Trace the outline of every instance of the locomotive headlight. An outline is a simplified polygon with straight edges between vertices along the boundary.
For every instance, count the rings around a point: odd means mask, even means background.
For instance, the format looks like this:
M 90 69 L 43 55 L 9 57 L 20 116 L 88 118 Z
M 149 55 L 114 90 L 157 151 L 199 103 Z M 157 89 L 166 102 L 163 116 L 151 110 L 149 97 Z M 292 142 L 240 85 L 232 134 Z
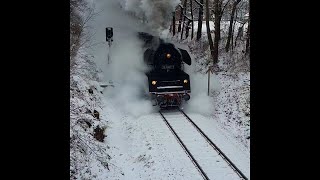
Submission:
M 152 85 L 155 85 L 157 81 L 152 81 Z
M 171 58 L 171 54 L 167 53 L 169 54 L 166 54 L 166 58 L 169 58 L 167 59 Z
M 188 84 L 188 80 L 186 78 L 183 82 L 186 84 L 187 82 Z

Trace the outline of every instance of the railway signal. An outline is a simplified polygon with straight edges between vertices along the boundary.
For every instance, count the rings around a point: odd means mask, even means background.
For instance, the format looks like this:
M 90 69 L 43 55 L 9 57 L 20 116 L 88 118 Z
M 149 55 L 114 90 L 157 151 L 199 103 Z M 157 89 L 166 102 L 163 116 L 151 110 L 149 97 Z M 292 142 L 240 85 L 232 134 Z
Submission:
M 113 28 L 111 27 L 106 27 L 106 41 L 107 41 L 109 46 L 108 57 L 108 65 L 110 61 L 110 48 L 113 41 Z

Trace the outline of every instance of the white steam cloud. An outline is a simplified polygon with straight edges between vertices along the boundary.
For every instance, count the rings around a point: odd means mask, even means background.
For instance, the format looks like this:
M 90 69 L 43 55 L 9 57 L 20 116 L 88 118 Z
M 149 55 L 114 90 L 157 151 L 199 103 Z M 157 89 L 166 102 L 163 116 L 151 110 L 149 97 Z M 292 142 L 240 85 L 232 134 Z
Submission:
M 214 108 L 215 104 L 214 103 L 213 98 L 208 96 L 208 76 L 203 74 L 197 73 L 187 73 L 190 75 L 191 91 L 191 97 L 189 101 L 185 105 L 185 110 L 189 112 L 199 113 L 200 114 L 208 116 L 212 114 L 214 112 Z M 219 91 L 220 87 L 218 80 L 215 76 L 211 74 L 210 81 L 210 94 L 214 91 Z
M 132 115 L 136 117 L 146 114 L 150 113 L 153 109 L 151 102 L 144 96 L 148 93 L 147 78 L 145 74 L 144 74 L 147 69 L 146 65 L 143 62 L 143 57 L 142 42 L 138 40 L 138 38 L 129 34 L 128 36 L 124 37 L 118 39 L 117 43 L 115 43 L 111 50 L 112 52 L 110 57 L 112 62 L 109 64 L 107 76 L 114 82 L 114 88 L 108 87 L 105 92 L 107 97 L 114 100 L 116 106 Z
M 138 17 L 146 19 L 148 22 L 148 24 L 152 26 L 152 29 L 160 31 L 160 32 L 168 27 L 171 21 L 172 13 L 173 12 L 175 11 L 175 7 L 180 3 L 180 0 L 122 0 L 122 6 L 123 6 L 125 10 L 132 12 Z
M 208 116 L 214 113 L 215 102 L 213 101 L 213 97 L 209 96 L 208 95 L 208 76 L 207 74 L 203 74 L 195 71 L 196 67 L 193 55 L 191 54 L 190 54 L 192 61 L 193 64 L 190 66 L 185 65 L 185 72 L 189 74 L 190 78 L 191 88 L 191 97 L 189 101 L 184 105 L 184 107 L 187 112 L 191 112 L 198 113 L 203 115 Z M 210 77 L 210 94 L 215 91 L 220 91 L 221 87 L 221 86 L 218 79 L 215 74 L 211 74 Z M 184 46 L 184 49 L 188 50 L 188 48 Z
M 108 87 L 103 90 L 106 102 L 107 103 L 114 103 L 114 106 L 126 114 L 137 117 L 151 112 L 153 107 L 150 101 L 143 97 L 147 89 L 147 80 L 144 72 L 146 71 L 146 66 L 143 62 L 143 57 L 142 42 L 138 39 L 137 32 L 148 32 L 147 28 L 143 25 L 139 19 L 129 14 L 124 12 L 118 0 L 96 0 L 94 5 L 98 8 L 94 11 L 99 14 L 88 24 L 93 28 L 94 32 L 92 42 L 94 45 L 90 53 L 94 55 L 94 59 L 98 67 L 102 69 L 101 77 L 102 85 L 112 80 L 114 87 Z M 107 42 L 106 42 L 105 27 L 113 27 L 113 41 L 110 49 Z M 110 63 L 108 63 L 108 53 L 110 56 Z M 129 1 L 133 3 L 135 1 Z
M 105 88 L 104 92 L 107 101 L 112 99 L 117 107 L 132 115 L 137 117 L 143 115 L 151 113 L 155 110 L 150 100 L 144 96 L 148 91 L 148 87 L 147 78 L 144 73 L 147 68 L 143 61 L 143 52 L 142 43 L 138 38 L 136 33 L 140 31 L 149 32 L 149 29 L 137 19 L 128 14 L 122 12 L 117 0 L 108 0 L 107 6 L 101 1 L 97 1 L 97 7 L 100 7 L 103 12 L 108 12 L 108 16 L 99 16 L 92 22 L 97 32 L 94 38 L 97 43 L 105 40 L 105 27 L 113 27 L 114 31 L 114 40 L 110 50 L 106 43 L 96 47 L 93 53 L 96 61 L 99 66 L 103 71 L 103 81 L 113 80 L 115 87 L 111 87 Z M 136 14 L 136 16 L 145 17 L 154 28 L 160 28 L 161 36 L 165 37 L 168 33 L 167 26 L 171 20 L 171 13 L 181 0 L 121 0 L 123 8 Z M 213 112 L 214 106 L 212 99 L 207 97 L 207 75 L 203 75 L 199 73 L 194 73 L 195 66 L 194 59 L 191 67 L 185 65 L 185 71 L 190 75 L 191 87 L 191 98 L 184 107 L 186 111 L 199 113 L 207 115 Z M 215 76 L 211 75 L 211 91 L 219 90 L 219 84 Z M 109 51 L 111 63 L 109 65 L 106 57 Z M 189 48 L 185 45 L 179 48 L 187 50 Z

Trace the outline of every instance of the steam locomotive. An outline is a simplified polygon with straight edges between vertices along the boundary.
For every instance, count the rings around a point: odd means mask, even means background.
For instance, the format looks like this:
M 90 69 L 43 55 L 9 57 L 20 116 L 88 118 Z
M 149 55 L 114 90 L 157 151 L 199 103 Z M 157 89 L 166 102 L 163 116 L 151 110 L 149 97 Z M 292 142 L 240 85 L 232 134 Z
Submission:
M 164 40 L 158 37 L 142 32 L 138 33 L 139 38 L 144 41 L 144 48 L 146 49 L 144 52 L 144 62 L 148 65 L 150 70 L 146 74 L 148 79 L 149 91 L 152 101 L 161 108 L 174 107 L 178 107 L 184 102 L 189 100 L 191 91 L 190 84 L 190 79 L 188 74 L 183 71 L 184 67 L 184 64 L 191 65 L 191 58 L 187 51 L 181 48 L 177 48 L 171 43 L 164 42 Z

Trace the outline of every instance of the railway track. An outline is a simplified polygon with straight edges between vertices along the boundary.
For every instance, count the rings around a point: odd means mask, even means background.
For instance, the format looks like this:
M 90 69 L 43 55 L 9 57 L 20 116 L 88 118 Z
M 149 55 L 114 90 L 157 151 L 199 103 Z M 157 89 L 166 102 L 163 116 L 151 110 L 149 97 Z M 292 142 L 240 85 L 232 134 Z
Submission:
M 183 110 L 179 109 L 177 110 L 165 111 L 161 110 L 159 112 L 164 121 L 183 149 L 197 169 L 202 177 L 207 180 L 211 179 L 243 179 L 247 180 L 247 178 L 235 165 L 212 141 L 192 120 Z

